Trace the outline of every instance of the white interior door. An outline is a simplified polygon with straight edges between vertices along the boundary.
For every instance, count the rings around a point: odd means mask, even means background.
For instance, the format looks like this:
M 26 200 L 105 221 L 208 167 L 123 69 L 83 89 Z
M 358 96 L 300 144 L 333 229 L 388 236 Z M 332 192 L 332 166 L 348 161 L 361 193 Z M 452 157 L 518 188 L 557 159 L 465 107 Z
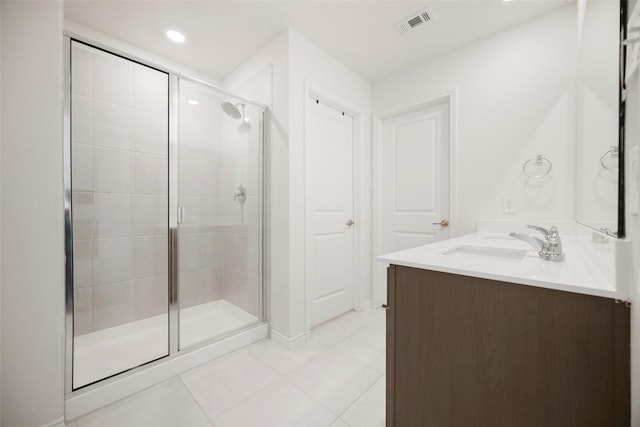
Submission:
M 377 163 L 381 166 L 378 189 L 382 192 L 379 208 L 380 220 L 379 255 L 411 248 L 449 238 L 450 192 L 450 124 L 449 101 L 388 118 L 382 122 L 381 161 Z M 379 265 L 378 277 L 381 301 L 386 301 L 386 274 L 384 265 Z
M 347 115 L 315 100 L 309 99 L 307 104 L 306 151 L 306 272 L 307 288 L 310 293 L 311 309 L 311 327 L 354 308 L 354 242 L 353 219 L 353 118 Z

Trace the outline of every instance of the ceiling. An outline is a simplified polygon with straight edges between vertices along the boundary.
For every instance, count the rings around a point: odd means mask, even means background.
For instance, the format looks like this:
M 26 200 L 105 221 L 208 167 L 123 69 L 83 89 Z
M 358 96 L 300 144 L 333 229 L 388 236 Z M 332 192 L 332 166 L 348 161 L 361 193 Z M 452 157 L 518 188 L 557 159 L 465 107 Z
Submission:
M 307 0 L 287 1 L 225 1 L 219 0 L 197 1 L 182 0 L 146 1 L 120 1 L 69 0 L 64 2 L 64 13 L 67 18 L 220 79 L 225 77 L 276 36 L 289 26 L 368 81 L 373 82 L 409 67 L 573 2 L 572 0 L 477 0 L 393 1 L 366 0 L 352 1 Z M 414 14 L 427 6 L 436 18 L 404 34 L 394 26 L 397 22 Z M 170 28 L 179 30 L 186 35 L 187 41 L 180 46 L 166 39 L 165 31 Z

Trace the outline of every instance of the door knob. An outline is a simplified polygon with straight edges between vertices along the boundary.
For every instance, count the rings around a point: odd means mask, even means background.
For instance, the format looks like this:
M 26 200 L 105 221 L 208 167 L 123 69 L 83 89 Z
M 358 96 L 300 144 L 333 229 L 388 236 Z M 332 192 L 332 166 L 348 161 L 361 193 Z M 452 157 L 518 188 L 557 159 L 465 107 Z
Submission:
M 349 219 L 346 223 L 347 226 L 350 227 L 354 224 L 354 221 L 351 219 Z
M 439 225 L 444 228 L 447 228 L 449 225 L 449 221 L 445 219 L 444 219 L 439 222 L 431 223 L 434 225 Z

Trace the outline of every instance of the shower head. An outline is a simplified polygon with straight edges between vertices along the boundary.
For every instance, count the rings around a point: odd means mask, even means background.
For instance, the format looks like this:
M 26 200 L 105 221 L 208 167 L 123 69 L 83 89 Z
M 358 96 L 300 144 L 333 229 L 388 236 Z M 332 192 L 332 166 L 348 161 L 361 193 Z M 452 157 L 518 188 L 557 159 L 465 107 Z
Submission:
M 241 119 L 242 123 L 238 126 L 238 132 L 244 134 L 250 132 L 251 126 L 249 118 L 245 116 L 245 105 L 244 101 L 236 104 L 235 105 L 226 101 L 221 103 L 221 106 L 224 112 L 230 117 L 234 119 Z M 241 110 L 237 108 L 241 106 Z
M 234 119 L 238 119 L 242 118 L 243 115 L 238 108 L 238 106 L 242 106 L 243 111 L 244 109 L 244 103 L 233 104 L 229 102 L 226 101 L 221 103 L 221 106 L 224 112 L 230 117 Z

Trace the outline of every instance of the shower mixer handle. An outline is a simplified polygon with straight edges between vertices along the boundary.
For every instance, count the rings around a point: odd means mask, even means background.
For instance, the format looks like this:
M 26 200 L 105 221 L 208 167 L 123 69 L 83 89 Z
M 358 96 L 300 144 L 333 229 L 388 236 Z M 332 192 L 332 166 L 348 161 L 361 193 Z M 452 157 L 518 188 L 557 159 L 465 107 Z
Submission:
M 234 194 L 234 201 L 238 201 L 243 204 L 246 200 L 247 196 L 245 187 L 242 185 L 240 185 Z

